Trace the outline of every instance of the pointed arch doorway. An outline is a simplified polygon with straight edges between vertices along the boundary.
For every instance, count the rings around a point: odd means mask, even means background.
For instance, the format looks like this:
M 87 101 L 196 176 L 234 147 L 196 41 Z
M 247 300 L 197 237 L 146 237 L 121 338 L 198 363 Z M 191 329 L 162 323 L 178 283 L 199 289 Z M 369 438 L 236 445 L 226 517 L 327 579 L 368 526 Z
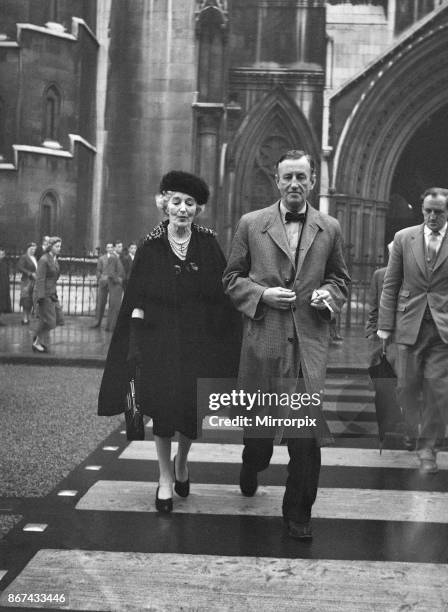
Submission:
M 386 221 L 386 243 L 393 239 L 394 234 L 402 228 L 422 222 L 421 205 L 421 195 L 428 188 L 433 186 L 448 188 L 448 140 L 440 135 L 448 134 L 448 105 L 445 105 L 435 113 L 426 118 L 409 141 L 400 157 L 395 169 L 391 185 L 390 200 Z
M 268 206 L 278 198 L 278 193 L 274 178 L 275 174 L 275 163 L 284 152 L 290 149 L 301 149 L 312 155 L 319 165 L 319 145 L 312 128 L 301 110 L 283 87 L 277 87 L 260 101 L 245 118 L 236 134 L 228 155 L 227 189 L 228 199 L 227 217 L 224 229 L 227 234 L 227 242 L 230 242 L 233 231 L 240 217 L 247 212 Z M 314 206 L 317 202 L 318 186 L 316 186 L 311 202 Z

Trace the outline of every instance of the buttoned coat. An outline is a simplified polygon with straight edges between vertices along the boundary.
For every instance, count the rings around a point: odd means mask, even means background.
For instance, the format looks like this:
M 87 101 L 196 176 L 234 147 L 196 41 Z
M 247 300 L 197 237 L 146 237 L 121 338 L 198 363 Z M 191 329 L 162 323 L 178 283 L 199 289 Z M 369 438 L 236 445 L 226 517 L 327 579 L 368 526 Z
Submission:
M 34 287 L 34 300 L 36 301 L 45 298 L 57 298 L 57 282 L 60 273 L 59 264 L 57 260 L 54 256 L 47 252 L 42 255 L 38 262 L 35 286 Z
M 223 277 L 224 287 L 237 309 L 243 313 L 243 337 L 239 373 L 239 388 L 266 389 L 266 381 L 281 380 L 297 380 L 301 366 L 306 392 L 323 394 L 330 336 L 329 330 L 330 312 L 317 310 L 310 305 L 312 293 L 316 289 L 327 289 L 331 296 L 330 303 L 335 313 L 339 312 L 347 296 L 348 284 L 350 280 L 344 260 L 340 227 L 336 219 L 317 211 L 309 205 L 301 236 L 297 267 L 290 249 L 277 202 L 269 207 L 248 213 L 242 217 L 236 231 L 227 267 Z M 265 288 L 278 286 L 293 290 L 296 294 L 296 305 L 287 311 L 268 307 L 260 301 Z M 332 440 L 320 406 L 314 413 L 318 418 L 318 426 L 312 431 L 322 445 Z M 310 410 L 306 414 L 314 415 Z
M 183 271 L 172 253 L 167 234 L 167 221 L 163 221 L 147 236 L 137 251 L 115 330 L 109 348 L 98 401 L 98 414 L 103 415 L 118 414 L 124 410 L 129 377 L 127 364 L 131 316 L 135 307 L 144 311 L 144 322 L 140 340 L 142 359 L 139 398 L 143 413 L 160 422 L 171 420 L 176 430 L 191 438 L 196 438 L 198 426 L 198 411 L 203 417 L 208 411 L 197 404 L 197 379 L 224 379 L 236 376 L 240 345 L 240 317 L 224 294 L 221 282 L 225 259 L 212 230 L 194 224 Z M 179 281 L 182 275 L 195 276 L 196 289 L 187 300 L 179 301 Z
M 38 305 L 38 315 L 41 322 L 47 329 L 53 329 L 59 324 L 57 312 L 60 307 L 57 295 L 57 283 L 60 273 L 59 263 L 53 255 L 48 252 L 42 255 L 38 262 L 36 278 L 34 289 L 33 298 Z
M 426 307 L 428 306 L 443 343 L 448 343 L 448 243 L 446 233 L 431 271 L 425 258 L 424 224 L 402 229 L 395 236 L 392 250 L 385 275 L 379 313 L 378 328 L 387 331 L 395 331 L 395 342 L 413 346 L 416 342 Z
M 19 259 L 16 268 L 17 271 L 22 273 L 21 284 L 20 305 L 25 307 L 31 309 L 32 305 L 32 300 L 37 268 L 35 263 L 27 253 L 24 253 Z

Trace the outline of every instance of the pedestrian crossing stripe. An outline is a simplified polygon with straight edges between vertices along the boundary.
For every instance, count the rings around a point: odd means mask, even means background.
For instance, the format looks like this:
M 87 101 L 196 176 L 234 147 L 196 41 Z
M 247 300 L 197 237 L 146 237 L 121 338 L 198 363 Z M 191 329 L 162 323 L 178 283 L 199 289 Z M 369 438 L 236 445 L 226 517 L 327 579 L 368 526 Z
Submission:
M 424 523 L 447 523 L 448 493 L 413 491 L 334 488 L 320 488 L 312 512 L 314 518 L 362 520 L 419 522 Z M 196 514 L 256 516 L 281 516 L 282 499 L 285 490 L 283 486 L 264 486 L 259 488 L 255 496 L 250 498 L 242 495 L 238 485 L 225 485 L 194 483 L 188 498 L 175 497 L 174 511 L 179 513 Z M 80 510 L 134 512 L 155 512 L 155 496 L 158 483 L 152 482 L 98 480 L 77 503 L 76 508 Z
M 323 447 L 322 452 L 322 465 L 326 466 L 415 469 L 419 467 L 419 462 L 415 453 L 399 450 L 385 450 L 380 454 L 377 449 Z M 241 463 L 242 445 L 238 444 L 198 443 L 194 442 L 191 447 L 188 458 L 188 462 L 223 463 Z M 124 460 L 157 460 L 155 442 L 148 440 L 131 442 L 118 457 Z M 283 445 L 274 447 L 273 455 L 270 461 L 271 465 L 284 465 L 289 462 L 288 449 Z M 438 467 L 442 470 L 448 470 L 448 452 L 440 452 L 437 456 Z M 173 442 L 172 455 L 176 454 L 177 443 Z
M 357 612 L 401 610 L 444 612 L 448 609 L 448 565 L 400 562 L 297 559 L 257 557 L 199 555 L 164 553 L 144 553 L 41 549 L 31 560 L 22 572 L 1 595 L 0 604 L 5 607 L 18 605 L 7 601 L 13 593 L 64 593 L 68 602 L 61 607 L 72 610 L 120 611 L 129 610 L 238 610 L 264 612 L 280 609 L 289 611 L 306 610 Z M 33 607 L 45 609 L 46 603 L 37 604 Z

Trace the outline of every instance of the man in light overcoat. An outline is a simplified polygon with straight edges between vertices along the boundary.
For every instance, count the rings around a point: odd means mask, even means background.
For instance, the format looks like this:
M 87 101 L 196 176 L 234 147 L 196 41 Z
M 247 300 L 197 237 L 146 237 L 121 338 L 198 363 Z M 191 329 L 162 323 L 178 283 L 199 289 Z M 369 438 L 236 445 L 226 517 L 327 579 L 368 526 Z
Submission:
M 321 400 L 323 393 L 330 335 L 330 320 L 341 308 L 347 296 L 349 278 L 343 255 L 341 233 L 337 219 L 316 211 L 306 200 L 316 181 L 315 163 L 304 151 L 288 151 L 276 164 L 276 182 L 282 199 L 268 207 L 245 214 L 239 222 L 223 279 L 225 289 L 237 309 L 243 313 L 243 340 L 238 380 L 240 389 L 283 392 L 293 380 L 293 391 L 301 390 L 318 396 L 318 401 L 288 413 L 294 417 L 309 417 L 310 426 L 299 429 L 289 428 L 283 439 L 287 442 L 290 459 L 283 505 L 283 514 L 290 537 L 301 539 L 311 539 L 311 509 L 316 497 L 320 468 L 320 446 L 331 441 L 331 435 L 322 413 Z M 240 482 L 242 493 L 248 496 L 254 495 L 257 488 L 257 473 L 268 466 L 273 450 L 273 431 L 260 427 L 255 433 L 246 428 Z M 257 413 L 263 415 L 266 407 L 256 406 Z
M 448 189 L 432 188 L 424 192 L 422 208 L 424 223 L 401 230 L 395 236 L 392 251 L 385 275 L 378 319 L 378 336 L 386 342 L 392 339 L 397 343 L 398 400 L 405 407 L 407 422 L 411 428 L 417 429 L 420 409 L 419 396 L 423 393 L 423 403 L 417 449 L 421 472 L 430 474 L 438 472 L 436 457 L 437 450 L 444 444 L 447 415 L 448 379 L 448 243 L 447 239 L 448 201 Z

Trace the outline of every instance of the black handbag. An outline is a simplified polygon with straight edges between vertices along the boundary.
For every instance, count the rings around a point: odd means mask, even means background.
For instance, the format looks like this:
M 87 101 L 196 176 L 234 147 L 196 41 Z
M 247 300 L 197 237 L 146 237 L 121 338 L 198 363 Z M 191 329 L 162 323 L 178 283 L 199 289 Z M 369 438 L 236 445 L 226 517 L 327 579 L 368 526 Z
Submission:
M 126 426 L 126 433 L 127 439 L 131 441 L 140 440 L 144 440 L 145 436 L 144 427 L 143 415 L 140 409 L 136 394 L 136 388 L 138 388 L 139 372 L 139 368 L 137 368 L 135 377 L 130 380 L 128 384 L 128 391 L 126 395 L 126 405 L 124 410 Z

